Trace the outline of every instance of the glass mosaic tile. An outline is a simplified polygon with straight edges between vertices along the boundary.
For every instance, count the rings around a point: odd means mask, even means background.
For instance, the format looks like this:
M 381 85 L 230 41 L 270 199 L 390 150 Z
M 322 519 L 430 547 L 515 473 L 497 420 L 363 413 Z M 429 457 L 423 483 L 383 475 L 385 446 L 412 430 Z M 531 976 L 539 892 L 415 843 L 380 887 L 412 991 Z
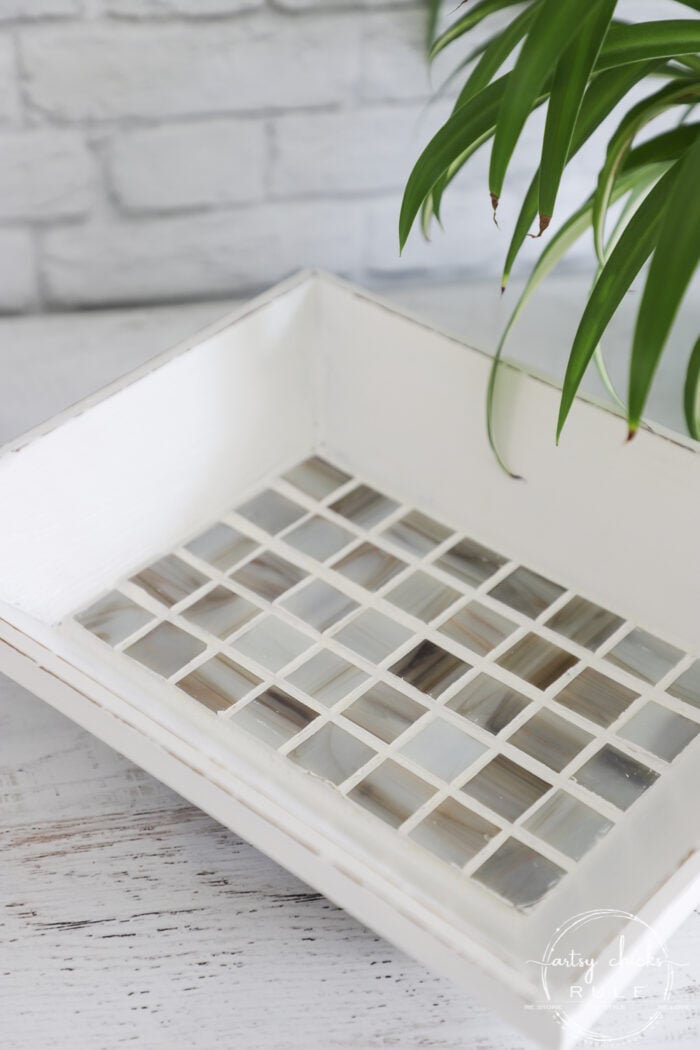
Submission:
M 507 559 L 470 539 L 461 539 L 436 559 L 435 565 L 462 582 L 474 587 L 480 586 L 507 563 Z
M 205 650 L 206 646 L 203 642 L 177 627 L 167 622 L 157 626 L 125 650 L 127 655 L 164 677 L 170 677 Z
M 523 822 L 526 828 L 551 846 L 572 859 L 579 860 L 603 837 L 612 829 L 614 823 L 562 790 L 558 790 Z
M 393 827 L 397 828 L 432 797 L 435 792 L 433 787 L 392 760 L 386 760 L 353 788 L 349 795 L 351 799 Z
M 572 775 L 574 780 L 624 811 L 651 786 L 657 778 L 657 774 L 649 768 L 610 745 L 606 745 Z
M 447 706 L 468 720 L 491 733 L 496 734 L 500 732 L 532 702 L 515 690 L 486 674 L 482 673 L 465 685 L 446 702 Z
M 336 513 L 346 518 L 356 525 L 366 529 L 372 528 L 397 509 L 399 505 L 396 501 L 378 492 L 367 485 L 361 484 L 335 502 L 331 504 L 331 509 Z
M 529 719 L 508 738 L 509 743 L 557 772 L 561 772 L 577 754 L 593 740 L 592 735 L 551 711 L 543 709 Z
M 325 706 L 332 706 L 368 680 L 368 675 L 351 663 L 331 652 L 321 651 L 302 664 L 295 670 L 289 674 L 288 681 L 305 692 L 315 700 Z
M 418 511 L 412 511 L 395 522 L 386 529 L 383 535 L 399 547 L 416 557 L 422 557 L 444 541 L 451 535 L 452 530 Z
M 266 616 L 230 643 L 232 647 L 255 661 L 266 669 L 276 672 L 310 648 L 313 642 L 309 636 L 297 630 L 282 620 L 274 616 Z
M 651 701 L 634 714 L 618 731 L 618 736 L 632 743 L 640 746 L 664 761 L 671 762 L 694 740 L 700 730 L 700 726 L 690 719 L 662 707 L 657 703 Z
M 373 757 L 374 753 L 367 745 L 343 729 L 331 723 L 325 723 L 317 732 L 303 741 L 289 754 L 290 758 L 309 771 L 336 785 L 340 784 L 355 773 Z
M 499 831 L 498 827 L 451 798 L 447 799 L 429 813 L 410 833 L 410 837 L 424 847 L 450 863 L 461 867 L 473 858 Z
M 561 879 L 566 874 L 564 870 L 526 845 L 511 837 L 491 855 L 476 871 L 472 877 L 520 909 L 527 910 L 543 898 Z
M 219 654 L 196 668 L 177 682 L 178 687 L 212 711 L 223 711 L 242 699 L 261 683 L 261 678 L 223 654 Z
M 255 558 L 246 563 L 233 573 L 232 579 L 261 597 L 271 602 L 299 583 L 307 575 L 302 569 L 271 551 L 265 551 Z
M 497 584 L 490 592 L 490 595 L 524 615 L 533 619 L 537 617 L 564 593 L 564 588 L 527 568 L 519 567 Z
M 493 610 L 475 601 L 456 611 L 448 620 L 441 624 L 439 630 L 454 641 L 480 655 L 485 655 L 505 640 L 518 626 Z
M 307 519 L 286 534 L 284 538 L 285 542 L 297 550 L 318 561 L 323 562 L 347 546 L 354 538 L 353 534 L 339 525 L 317 515 Z
M 426 712 L 426 707 L 381 681 L 375 684 L 342 711 L 343 716 L 377 737 L 386 743 L 391 743 Z
M 622 685 L 593 668 L 585 668 L 570 681 L 555 697 L 557 703 L 605 728 L 611 725 L 629 706 L 639 696 L 634 691 Z
M 186 545 L 186 549 L 194 555 L 224 573 L 254 552 L 257 546 L 256 542 L 228 525 L 219 523 L 208 529 Z
M 464 732 L 460 731 L 440 717 L 429 723 L 400 748 L 401 754 L 448 783 L 467 770 L 472 763 L 486 752 L 487 746 Z
M 306 512 L 302 506 L 269 488 L 236 508 L 237 513 L 268 533 L 274 535 L 282 531 L 303 516 Z
M 220 640 L 226 638 L 260 614 L 261 609 L 250 601 L 224 586 L 216 586 L 180 613 L 183 617 L 203 630 L 210 633 Z
M 499 665 L 510 671 L 525 681 L 542 690 L 546 689 L 577 663 L 576 657 L 535 634 L 528 634 L 517 642 L 498 659 Z
M 259 739 L 275 748 L 287 743 L 292 737 L 305 728 L 317 717 L 317 713 L 297 699 L 275 686 L 270 686 L 262 693 L 233 714 L 231 721 Z
M 350 481 L 350 476 L 319 456 L 312 456 L 283 475 L 284 479 L 311 498 L 321 500 L 327 497 L 342 485 Z
M 674 681 L 667 688 L 667 692 L 676 698 L 681 700 L 695 707 L 700 708 L 700 660 L 696 660 Z
M 493 811 L 508 820 L 516 820 L 540 798 L 552 786 L 539 777 L 502 755 L 498 755 L 463 785 L 462 791 L 479 801 Z
M 358 608 L 358 603 L 336 588 L 321 580 L 314 580 L 280 603 L 283 607 L 319 632 L 325 631 Z
M 678 663 L 684 654 L 679 649 L 643 630 L 635 628 L 612 648 L 605 658 L 612 663 L 649 683 L 656 684 Z
M 81 613 L 76 618 L 80 624 L 103 641 L 113 646 L 123 641 L 155 618 L 153 614 L 149 612 L 118 591 L 111 591 Z
M 591 650 L 596 650 L 624 624 L 623 618 L 581 597 L 575 596 L 553 615 L 547 622 L 547 626 L 565 637 Z
M 411 637 L 411 631 L 406 627 L 376 610 L 369 609 L 362 612 L 338 631 L 334 638 L 370 662 L 381 663 Z
M 470 665 L 430 641 L 425 640 L 396 662 L 390 669 L 393 674 L 422 692 L 432 697 L 438 697 L 451 685 L 464 675 L 470 669 Z
M 442 613 L 460 597 L 460 593 L 424 572 L 419 571 L 410 575 L 386 594 L 386 599 L 404 611 L 426 622 L 430 622 Z
M 132 582 L 140 587 L 152 597 L 168 606 L 176 604 L 207 582 L 207 577 L 175 555 L 168 555 L 144 569 L 132 578 Z
M 377 591 L 406 568 L 404 562 L 373 544 L 363 543 L 352 551 L 333 563 L 332 568 L 337 572 L 358 585 L 370 591 Z

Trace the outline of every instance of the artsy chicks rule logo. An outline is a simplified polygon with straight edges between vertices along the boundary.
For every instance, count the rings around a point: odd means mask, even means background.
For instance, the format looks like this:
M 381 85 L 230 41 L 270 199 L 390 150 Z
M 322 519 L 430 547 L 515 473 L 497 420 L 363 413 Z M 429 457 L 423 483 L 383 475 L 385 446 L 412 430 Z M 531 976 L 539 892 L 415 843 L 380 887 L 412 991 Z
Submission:
M 595 1044 L 622 1044 L 641 1038 L 655 1023 L 669 1005 L 676 971 L 683 964 L 671 959 L 666 947 L 647 923 L 630 913 L 616 909 L 599 909 L 578 914 L 557 928 L 540 959 L 527 961 L 539 970 L 544 997 L 534 1008 L 549 1010 L 555 1019 L 583 1041 Z

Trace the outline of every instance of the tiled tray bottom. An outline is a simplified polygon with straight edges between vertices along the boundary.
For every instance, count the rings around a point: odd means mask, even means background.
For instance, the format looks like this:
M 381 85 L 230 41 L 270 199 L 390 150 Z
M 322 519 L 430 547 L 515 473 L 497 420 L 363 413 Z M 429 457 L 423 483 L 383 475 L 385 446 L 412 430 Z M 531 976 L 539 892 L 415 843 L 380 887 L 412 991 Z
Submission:
M 181 548 L 145 568 L 75 617 L 88 632 L 181 689 L 184 703 L 197 702 L 336 786 L 350 804 L 359 806 L 521 910 L 532 908 L 601 840 L 645 791 L 649 791 L 700 729 L 700 664 L 677 648 L 519 564 L 314 457 L 251 496 Z

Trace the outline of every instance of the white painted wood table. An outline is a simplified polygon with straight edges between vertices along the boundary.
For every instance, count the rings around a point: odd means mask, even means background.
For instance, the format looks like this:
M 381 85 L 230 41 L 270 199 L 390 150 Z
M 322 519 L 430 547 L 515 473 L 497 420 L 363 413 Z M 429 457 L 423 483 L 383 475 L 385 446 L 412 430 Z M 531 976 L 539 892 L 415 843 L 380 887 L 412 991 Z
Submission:
M 520 1050 L 528 1045 L 474 1001 L 427 972 L 170 791 L 23 690 L 0 677 L 0 1046 L 5 1050 L 99 1050 L 130 1045 L 159 1049 L 241 1047 L 257 1050 L 402 1047 Z M 0 321 L 0 441 L 5 441 L 138 364 L 227 310 L 222 303 Z M 386 295 L 489 350 L 506 310 L 493 289 L 452 287 L 391 290 Z M 681 963 L 677 1009 L 668 1010 L 642 1041 L 647 1050 L 698 1048 L 700 1023 L 700 915 L 696 914 L 672 940 L 672 956 Z M 560 374 L 582 284 L 574 279 L 553 282 L 514 340 L 512 354 L 542 370 Z M 698 316 L 682 322 L 656 389 L 651 418 L 680 427 L 678 377 Z M 624 376 L 624 342 L 632 320 L 629 307 L 617 321 L 612 336 L 612 372 Z M 595 376 L 587 389 L 600 393 Z

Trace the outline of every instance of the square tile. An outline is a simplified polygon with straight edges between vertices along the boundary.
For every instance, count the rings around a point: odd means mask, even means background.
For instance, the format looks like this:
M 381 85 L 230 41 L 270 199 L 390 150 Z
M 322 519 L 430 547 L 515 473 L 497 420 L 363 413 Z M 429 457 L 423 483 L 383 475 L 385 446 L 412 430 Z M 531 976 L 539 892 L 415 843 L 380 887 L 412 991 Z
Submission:
M 618 731 L 618 736 L 645 749 L 665 761 L 671 762 L 694 740 L 700 730 L 700 726 L 690 719 L 668 710 L 655 702 L 650 702 L 633 715 Z
M 486 655 L 517 629 L 517 625 L 493 610 L 474 600 L 456 612 L 440 626 L 439 630 L 454 641 L 480 655 Z
M 683 658 L 683 652 L 670 644 L 639 628 L 635 628 L 615 645 L 611 651 L 604 658 L 617 666 L 649 683 L 656 684 Z
M 346 731 L 331 723 L 327 723 L 291 751 L 288 757 L 309 771 L 336 785 L 340 784 L 355 773 L 374 756 L 375 752 L 365 744 Z
M 361 484 L 332 504 L 331 509 L 336 513 L 344 517 L 359 527 L 369 530 L 398 508 L 398 502 L 382 494 L 366 485 Z
M 485 753 L 487 747 L 444 719 L 438 717 L 429 723 L 401 747 L 401 753 L 447 783 L 466 771 L 471 764 Z
M 199 558 L 223 572 L 227 571 L 252 553 L 258 546 L 256 542 L 226 524 L 218 523 L 208 529 L 186 545 L 186 549 Z
M 557 772 L 561 772 L 578 753 L 591 742 L 594 736 L 551 711 L 545 709 L 540 711 L 527 721 L 508 738 L 508 743 L 519 749 Z
M 270 534 L 275 535 L 306 514 L 305 509 L 295 502 L 271 489 L 267 489 L 236 508 L 238 514 Z
M 216 586 L 193 604 L 182 611 L 181 616 L 220 639 L 226 638 L 250 621 L 261 612 L 260 608 L 225 586 Z
M 223 654 L 219 654 L 196 668 L 177 682 L 177 686 L 212 711 L 224 711 L 243 698 L 261 683 L 261 678 Z
M 277 672 L 313 645 L 312 639 L 275 616 L 267 616 L 254 624 L 251 628 L 231 642 L 231 646 L 265 668 Z
M 564 791 L 558 790 L 523 823 L 526 828 L 551 846 L 572 859 L 579 860 L 603 837 L 613 828 L 613 823 Z
M 284 479 L 311 498 L 318 500 L 324 499 L 342 485 L 350 481 L 350 476 L 334 466 L 320 456 L 312 456 L 283 475 Z
M 386 600 L 406 612 L 426 622 L 430 622 L 461 597 L 460 593 L 424 572 L 419 571 L 413 573 L 386 594 Z
M 627 708 L 637 698 L 639 694 L 592 668 L 585 668 L 564 687 L 554 699 L 557 703 L 605 728 L 611 725 Z
M 391 743 L 426 712 L 426 707 L 383 682 L 379 681 L 342 711 L 343 716 L 377 737 L 386 743 Z
M 305 578 L 308 574 L 297 566 L 270 551 L 263 551 L 260 555 L 246 563 L 232 574 L 232 579 L 271 603 Z
M 415 557 L 422 557 L 447 539 L 452 534 L 452 530 L 424 514 L 418 511 L 411 511 L 388 527 L 383 534 L 390 541 Z
M 175 555 L 167 555 L 131 578 L 131 582 L 139 586 L 152 597 L 168 606 L 173 606 L 206 583 L 208 578 Z
M 667 687 L 667 692 L 671 695 L 695 707 L 700 708 L 700 660 L 696 660 L 693 664 L 682 673 L 678 678 Z
M 521 566 L 515 570 L 496 585 L 490 592 L 490 595 L 524 615 L 533 619 L 537 617 L 564 593 L 564 588 L 529 569 Z
M 411 631 L 378 611 L 370 609 L 362 612 L 338 631 L 334 638 L 367 660 L 379 664 L 411 637 Z
M 86 629 L 111 646 L 117 645 L 155 618 L 153 614 L 149 612 L 118 591 L 111 591 L 76 616 L 76 620 Z
M 470 665 L 430 641 L 426 640 L 415 647 L 392 666 L 390 670 L 395 675 L 422 692 L 434 698 L 439 696 L 470 669 Z
M 473 875 L 474 879 L 508 901 L 520 910 L 527 910 L 543 899 L 546 894 L 552 890 L 566 873 L 563 869 L 516 839 L 510 838 L 501 846 L 481 865 Z
M 534 634 L 528 634 L 519 640 L 497 660 L 498 664 L 537 688 L 545 690 L 565 673 L 577 664 L 578 658 Z
M 500 732 L 531 703 L 529 699 L 489 675 L 482 673 L 468 683 L 446 702 L 446 706 L 481 728 L 495 735 Z
M 499 831 L 498 827 L 473 812 L 453 799 L 448 798 L 426 816 L 410 834 L 411 838 L 444 860 L 461 867 L 473 858 Z
M 515 821 L 552 787 L 549 783 L 502 755 L 498 755 L 479 771 L 474 777 L 464 784 L 461 790 L 507 820 Z
M 406 568 L 406 563 L 397 558 L 373 544 L 367 542 L 362 544 L 332 564 L 334 570 L 353 582 L 369 591 L 377 591 Z
M 275 686 L 270 686 L 264 692 L 234 713 L 230 721 L 257 738 L 275 748 L 287 743 L 292 737 L 305 728 L 317 717 L 317 713 L 297 699 Z
M 283 601 L 282 605 L 300 619 L 322 633 L 359 607 L 358 603 L 342 592 L 321 580 L 315 580 Z
M 284 541 L 295 549 L 320 562 L 325 561 L 348 545 L 354 538 L 353 534 L 339 525 L 317 515 L 307 519 L 284 536 Z
M 326 706 L 332 706 L 369 679 L 367 674 L 346 660 L 330 652 L 321 651 L 305 662 L 288 676 L 288 681 L 320 703 Z
M 548 627 L 569 639 L 593 651 L 597 649 L 624 624 L 623 618 L 579 596 L 575 596 L 560 609 L 554 615 L 547 623 Z
M 606 745 L 571 776 L 573 780 L 624 811 L 657 780 L 657 774 L 641 763 L 609 745 Z
M 170 677 L 205 650 L 206 646 L 200 641 L 179 628 L 169 623 L 161 623 L 124 651 L 129 656 L 165 678 Z
M 462 582 L 474 587 L 478 587 L 502 567 L 506 563 L 507 559 L 470 539 L 462 539 L 438 557 L 434 563 L 440 568 Z
M 433 796 L 435 790 L 432 786 L 391 760 L 386 760 L 352 789 L 348 797 L 396 829 Z

